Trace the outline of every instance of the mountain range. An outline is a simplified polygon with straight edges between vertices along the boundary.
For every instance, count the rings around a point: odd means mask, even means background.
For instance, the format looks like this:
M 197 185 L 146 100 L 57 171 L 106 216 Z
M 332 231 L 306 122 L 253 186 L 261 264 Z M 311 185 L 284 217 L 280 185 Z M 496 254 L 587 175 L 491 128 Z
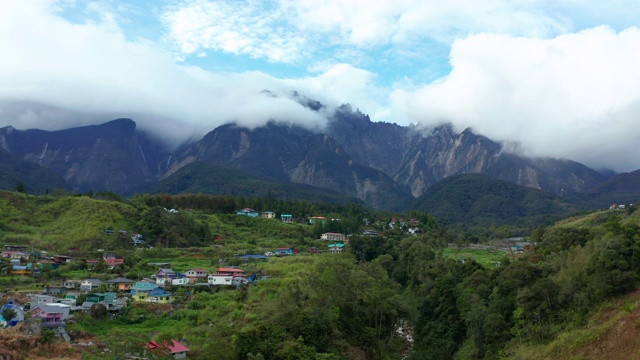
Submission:
M 173 192 L 224 192 L 234 181 L 247 183 L 248 177 L 266 182 L 262 189 L 274 188 L 274 192 L 292 195 L 294 190 L 311 199 L 310 193 L 325 194 L 319 197 L 339 201 L 356 198 L 375 208 L 395 211 L 410 208 L 416 199 L 441 180 L 458 174 L 477 173 L 518 185 L 541 190 L 566 199 L 574 199 L 586 207 L 604 207 L 610 197 L 609 192 L 624 188 L 625 202 L 640 192 L 638 182 L 629 183 L 630 175 L 620 174 L 612 178 L 575 161 L 549 158 L 531 158 L 507 151 L 504 145 L 467 129 L 458 133 L 449 124 L 426 130 L 418 127 L 371 121 L 368 116 L 345 105 L 337 110 L 323 130 L 315 131 L 300 126 L 272 121 L 261 127 L 251 129 L 231 124 L 219 126 L 201 138 L 171 149 L 139 129 L 132 119 L 118 119 L 99 125 L 79 127 L 56 131 L 18 130 L 10 126 L 0 129 L 0 147 L 10 155 L 13 163 L 0 158 L 6 172 L 16 167 L 15 161 L 28 162 L 49 170 L 77 191 L 111 191 L 127 195 L 136 192 L 160 191 Z M 599 197 L 598 203 L 584 199 L 591 191 Z M 235 195 L 251 194 L 249 185 Z M 220 169 L 234 169 L 224 176 Z M 201 171 L 211 176 L 196 176 Z M 32 184 L 33 178 L 24 177 Z M 42 186 L 31 186 L 41 191 Z M 313 104 L 316 110 L 322 104 Z M 625 186 L 606 185 L 621 183 Z

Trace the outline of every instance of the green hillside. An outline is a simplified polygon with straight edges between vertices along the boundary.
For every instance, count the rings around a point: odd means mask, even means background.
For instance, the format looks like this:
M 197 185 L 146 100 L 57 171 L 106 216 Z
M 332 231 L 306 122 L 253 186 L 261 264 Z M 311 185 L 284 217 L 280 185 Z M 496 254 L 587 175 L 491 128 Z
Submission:
M 561 218 L 576 210 L 574 206 L 554 195 L 535 189 L 520 186 L 480 174 L 463 174 L 444 179 L 432 186 L 414 202 L 413 208 L 420 211 L 427 211 L 446 223 L 463 223 L 469 225 L 487 226 L 498 225 L 535 225 L 547 223 Z
M 7 190 L 14 190 L 18 185 L 23 184 L 24 192 L 41 194 L 52 192 L 56 189 L 67 189 L 70 187 L 63 178 L 51 170 L 28 161 L 18 158 L 0 147 L 0 189 Z
M 215 194 L 248 197 L 265 197 L 270 196 L 275 199 L 296 199 L 314 202 L 351 203 L 364 204 L 359 199 L 339 194 L 331 190 L 301 184 L 285 183 L 258 178 L 237 170 L 200 162 L 196 162 L 185 166 L 161 181 L 151 189 L 150 193 L 168 193 L 172 194 L 191 193 Z

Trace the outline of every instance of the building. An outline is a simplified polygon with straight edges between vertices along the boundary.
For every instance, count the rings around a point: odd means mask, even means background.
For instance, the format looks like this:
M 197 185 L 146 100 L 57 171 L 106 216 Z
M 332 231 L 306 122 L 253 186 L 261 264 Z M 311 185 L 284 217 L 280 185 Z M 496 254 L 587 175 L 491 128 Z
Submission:
M 68 279 L 63 282 L 63 286 L 68 290 L 72 290 L 77 289 L 80 287 L 81 281 L 79 280 L 74 280 Z
M 217 270 L 216 274 L 219 275 L 224 275 L 239 276 L 243 276 L 245 275 L 245 271 L 241 269 L 235 268 L 228 268 L 222 267 Z
M 135 283 L 135 281 L 123 277 L 119 277 L 114 279 L 108 280 L 105 283 L 111 288 L 116 288 L 118 292 L 123 292 L 130 291 L 131 286 Z
M 214 286 L 231 285 L 233 280 L 234 275 L 224 274 L 210 274 L 207 278 L 207 283 Z
M 195 268 L 186 271 L 185 274 L 191 284 L 203 281 L 206 281 L 208 274 L 209 276 L 209 271 L 205 269 Z
M 19 260 L 22 259 L 26 259 L 29 257 L 28 256 L 25 252 L 12 250 L 7 250 L 9 251 L 4 251 L 0 253 L 0 257 L 11 259 L 15 259 Z
M 342 253 L 345 245 L 344 243 L 333 243 L 328 245 L 328 249 L 330 253 Z
M 320 223 L 322 224 L 326 223 L 327 220 L 326 217 L 320 216 L 313 216 L 315 217 L 310 217 L 308 221 L 310 225 L 312 225 L 316 223 Z
M 154 283 L 145 281 L 139 281 L 134 284 L 131 288 L 132 301 L 142 302 L 165 303 L 172 303 L 172 293 L 166 292 L 163 288 L 158 286 Z
M 101 280 L 97 279 L 84 279 L 80 284 L 80 290 L 86 292 L 92 292 L 96 290 L 102 285 L 104 284 Z
M 327 232 L 328 233 L 323 233 L 320 238 L 321 240 L 337 242 L 344 242 L 345 240 L 345 235 L 341 233 L 337 233 Z
M 292 255 L 299 252 L 298 251 L 298 250 L 294 248 L 288 248 L 284 247 L 282 248 L 277 248 L 275 251 L 276 256 L 279 256 Z
M 50 285 L 45 288 L 44 293 L 44 294 L 49 295 L 55 296 L 59 296 L 65 293 L 66 292 L 66 288 L 64 286 L 60 285 Z
M 64 264 L 69 263 L 72 261 L 72 257 L 64 255 L 54 255 L 52 260 L 53 260 L 54 263 L 59 264 Z
M 166 342 L 164 343 L 160 343 L 153 341 L 148 342 L 146 346 L 149 351 L 156 352 L 162 352 L 171 353 L 174 359 L 183 359 L 187 357 L 187 353 L 190 349 L 184 345 L 173 339 L 171 339 L 171 343 Z
M 269 211 L 265 211 L 261 213 L 262 218 L 272 219 L 275 218 L 275 212 Z
M 69 305 L 54 303 L 42 303 L 31 309 L 32 317 L 36 318 L 41 320 L 41 326 L 51 328 L 57 327 L 61 327 L 65 325 L 65 321 L 70 317 L 70 307 Z
M 291 214 L 281 214 L 281 221 L 284 223 L 293 223 L 293 218 Z
M 259 213 L 254 210 L 250 208 L 244 208 L 242 209 L 237 211 L 236 214 L 239 215 L 253 217 L 258 217 Z
M 5 247 L 5 251 L 11 251 L 26 252 L 28 248 L 28 246 L 24 245 L 19 245 L 5 244 L 4 247 Z

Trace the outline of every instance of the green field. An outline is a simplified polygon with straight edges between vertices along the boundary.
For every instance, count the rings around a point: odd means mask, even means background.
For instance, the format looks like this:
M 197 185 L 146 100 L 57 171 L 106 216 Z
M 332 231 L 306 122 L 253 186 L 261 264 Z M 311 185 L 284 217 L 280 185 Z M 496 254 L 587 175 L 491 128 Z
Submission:
M 468 249 L 445 248 L 443 251 L 443 255 L 448 258 L 459 260 L 465 259 L 471 259 L 488 268 L 495 268 L 499 262 L 503 261 L 509 255 L 503 251 L 493 250 Z

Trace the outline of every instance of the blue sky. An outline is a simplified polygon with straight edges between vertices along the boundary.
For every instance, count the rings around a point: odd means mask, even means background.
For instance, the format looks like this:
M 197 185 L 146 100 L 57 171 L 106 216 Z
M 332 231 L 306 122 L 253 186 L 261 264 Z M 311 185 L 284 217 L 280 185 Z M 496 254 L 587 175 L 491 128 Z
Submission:
M 495 140 L 514 143 L 525 155 L 570 158 L 594 167 L 626 171 L 640 169 L 640 69 L 640 0 L 597 1 L 465 0 L 438 1 L 424 0 L 276 0 L 268 1 L 222 0 L 156 1 L 8 0 L 0 3 L 0 126 L 55 128 L 103 122 L 118 116 L 134 118 L 138 124 L 175 144 L 231 121 L 254 128 L 271 119 L 322 129 L 334 108 L 347 102 L 379 121 L 414 124 L 425 131 L 448 121 L 460 131 L 468 127 Z M 312 112 L 290 98 L 293 90 L 328 105 L 325 113 Z M 265 89 L 276 96 L 265 96 Z

